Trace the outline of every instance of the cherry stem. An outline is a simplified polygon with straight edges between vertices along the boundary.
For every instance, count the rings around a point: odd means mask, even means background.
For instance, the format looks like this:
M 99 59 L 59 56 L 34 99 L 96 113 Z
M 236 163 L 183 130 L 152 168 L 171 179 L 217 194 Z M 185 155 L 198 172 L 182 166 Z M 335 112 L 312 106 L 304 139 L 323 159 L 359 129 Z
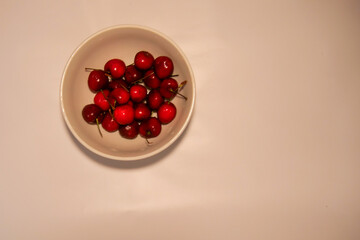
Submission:
M 85 68 L 85 72 L 86 70 L 87 72 L 96 70 L 99 71 L 103 71 L 101 69 L 89 68 Z
M 130 91 L 128 90 L 130 89 L 126 88 L 126 86 L 124 86 L 121 82 L 120 85 L 120 86 L 128 92 Z
M 154 72 L 153 72 L 149 74 L 131 83 L 131 84 L 135 84 L 141 82 L 146 78 L 154 74 Z
M 112 77 L 110 73 L 102 70 L 102 69 L 89 68 L 85 68 L 85 71 L 89 72 L 97 70 L 95 71 L 101 71 L 105 72 L 105 75 L 110 79 L 108 80 L 112 80 Z
M 111 109 L 108 110 L 108 111 L 112 118 L 114 119 L 113 112 L 112 114 Z
M 105 71 L 101 69 L 91 68 L 87 68 L 86 66 L 85 71 L 89 72 L 94 71 L 102 71 L 109 75 L 110 75 L 110 72 Z
M 148 138 L 149 137 L 147 137 L 145 138 L 148 145 L 152 144 L 153 143 L 149 141 Z M 146 133 L 147 136 L 152 136 L 151 135 L 151 134 L 150 130 L 147 130 Z
M 145 138 L 146 141 L 148 145 L 149 145 L 153 143 L 149 141 L 148 138 Z
M 96 118 L 96 122 L 99 133 L 102 138 L 103 136 L 101 130 L 99 125 L 100 125 L 98 118 Z
M 187 100 L 187 97 L 177 91 L 172 90 L 174 89 L 170 89 L 169 88 L 170 92 L 177 94 L 182 97 L 186 100 Z
M 114 107 L 109 100 L 105 95 L 102 89 L 100 89 L 101 92 L 104 97 L 114 111 L 115 108 L 115 104 Z
M 180 85 L 179 85 L 177 90 L 178 90 L 179 93 L 187 83 L 186 79 L 185 81 L 181 82 Z

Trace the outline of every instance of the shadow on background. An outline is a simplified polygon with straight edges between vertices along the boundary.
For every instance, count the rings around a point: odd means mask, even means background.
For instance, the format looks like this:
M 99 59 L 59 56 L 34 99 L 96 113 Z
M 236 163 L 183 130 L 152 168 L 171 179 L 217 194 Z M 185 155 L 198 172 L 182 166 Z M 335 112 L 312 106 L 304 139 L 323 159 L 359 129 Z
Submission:
M 80 143 L 73 135 L 67 126 L 64 120 L 63 121 L 64 126 L 67 130 L 68 134 L 79 149 L 88 157 L 96 162 L 100 164 L 111 168 L 128 169 L 133 169 L 145 167 L 153 164 L 160 161 L 170 155 L 170 154 L 179 144 L 185 136 L 191 123 L 191 120 L 188 125 L 184 131 L 178 139 L 165 150 L 151 157 L 139 160 L 129 161 L 114 160 L 103 157 L 96 154 L 89 150 Z

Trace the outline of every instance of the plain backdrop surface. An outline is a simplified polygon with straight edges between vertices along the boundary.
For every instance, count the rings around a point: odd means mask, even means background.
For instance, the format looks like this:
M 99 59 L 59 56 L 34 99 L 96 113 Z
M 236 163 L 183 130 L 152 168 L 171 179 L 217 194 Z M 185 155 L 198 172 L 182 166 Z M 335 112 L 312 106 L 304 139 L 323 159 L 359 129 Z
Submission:
M 323 239 L 360 240 L 360 1 L 186 1 L 4 1 L 0 2 L 0 106 L 1 110 L 0 147 L 0 239 L 12 240 L 25 239 L 129 239 L 133 240 L 178 239 L 198 240 Z M 98 157 L 82 147 L 69 132 L 61 115 L 59 99 L 60 80 L 67 60 L 78 45 L 90 35 L 104 28 L 120 24 L 137 24 L 154 28 L 173 39 L 186 54 L 194 71 L 197 95 L 195 110 L 187 130 L 170 148 L 156 156 L 137 162 L 119 162 Z

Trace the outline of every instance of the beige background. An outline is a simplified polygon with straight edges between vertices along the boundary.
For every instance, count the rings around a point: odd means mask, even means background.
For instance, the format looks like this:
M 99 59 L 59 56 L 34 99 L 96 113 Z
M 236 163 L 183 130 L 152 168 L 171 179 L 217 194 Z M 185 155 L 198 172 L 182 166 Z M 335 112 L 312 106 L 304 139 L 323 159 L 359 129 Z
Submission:
M 0 2 L 1 133 L 0 138 L 0 239 L 132 239 L 190 239 L 198 240 L 323 239 L 360 240 L 360 1 L 177 1 L 37 1 L 4 1 Z M 98 30 L 117 24 L 141 24 L 157 29 L 176 41 L 188 57 L 193 68 L 197 85 L 196 107 L 191 123 L 181 138 L 165 152 L 143 161 L 127 163 L 108 160 L 94 155 L 79 145 L 67 129 L 61 115 L 59 100 L 60 79 L 67 60 L 80 42 Z

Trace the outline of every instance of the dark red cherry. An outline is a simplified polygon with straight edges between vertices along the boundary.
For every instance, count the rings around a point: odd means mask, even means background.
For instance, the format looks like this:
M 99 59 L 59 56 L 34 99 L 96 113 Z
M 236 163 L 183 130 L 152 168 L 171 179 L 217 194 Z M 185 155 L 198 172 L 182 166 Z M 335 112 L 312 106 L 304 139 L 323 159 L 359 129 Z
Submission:
M 130 98 L 130 95 L 128 91 L 121 87 L 119 88 L 115 88 L 115 89 L 111 91 L 110 95 L 120 104 L 124 104 L 128 102 Z
M 126 104 L 132 107 L 134 106 L 134 104 L 132 100 L 129 100 Z
M 159 88 L 160 86 L 161 80 L 154 74 L 154 70 L 148 70 L 144 75 L 144 82 L 145 86 L 151 89 Z
M 124 75 L 126 67 L 125 63 L 121 60 L 119 59 L 111 59 L 104 65 L 104 69 L 106 72 L 110 72 L 111 76 L 115 79 L 120 78 Z
M 109 81 L 107 76 L 106 76 L 104 71 L 100 70 L 94 70 L 92 71 L 91 71 L 88 77 L 88 85 L 90 90 L 94 92 L 96 92 L 102 89 L 106 88 L 107 85 Z
M 111 92 L 108 98 L 108 101 L 110 105 L 111 108 L 114 109 L 116 107 L 117 101 L 114 96 L 111 95 Z
M 156 75 L 161 79 L 164 79 L 169 77 L 172 75 L 174 68 L 173 62 L 172 61 L 169 57 L 165 56 L 160 56 L 156 58 L 154 62 L 154 66 Z
M 160 85 L 160 93 L 164 98 L 168 99 L 172 99 L 176 94 L 178 90 L 178 84 L 176 80 L 172 78 L 167 78 L 162 81 Z
M 151 68 L 153 64 L 154 60 L 154 57 L 149 52 L 145 51 L 139 51 L 135 56 L 134 60 L 134 64 L 138 69 L 143 70 L 147 70 Z
M 102 109 L 98 106 L 95 104 L 89 104 L 83 107 L 82 114 L 83 118 L 87 123 L 94 124 L 96 123 L 96 120 L 102 112 Z
M 102 122 L 102 126 L 106 131 L 110 132 L 114 132 L 118 130 L 119 129 L 119 125 L 111 115 L 109 112 L 107 112 Z
M 121 136 L 128 139 L 132 139 L 136 138 L 139 132 L 139 123 L 135 121 L 127 125 L 121 126 L 120 125 L 119 131 Z
M 152 117 L 147 120 L 140 123 L 139 132 L 140 135 L 145 138 L 151 138 L 156 137 L 160 134 L 161 130 L 161 124 L 158 118 Z
M 103 120 L 104 119 L 107 112 L 104 111 L 100 113 L 97 118 L 98 123 L 101 124 Z
M 115 120 L 121 125 L 126 125 L 132 123 L 134 120 L 134 109 L 130 105 L 126 104 L 124 105 L 123 105 L 116 107 L 113 113 Z
M 125 76 L 125 80 L 129 83 L 135 82 L 143 77 L 143 73 L 139 70 L 133 65 L 130 65 L 126 67 Z
M 148 106 L 144 103 L 138 103 L 134 109 L 135 113 L 135 120 L 142 121 L 148 119 L 151 115 L 151 111 Z
M 164 99 L 160 93 L 159 90 L 155 89 L 152 89 L 149 93 L 147 97 L 147 103 L 151 110 L 157 110 L 164 101 Z
M 146 98 L 147 94 L 147 90 L 143 85 L 135 84 L 137 85 L 133 85 L 130 89 L 130 97 L 132 101 L 137 103 L 142 101 Z
M 111 90 L 115 89 L 116 88 L 121 88 L 119 87 L 127 88 L 129 84 L 124 80 L 122 79 L 115 79 L 117 80 L 113 80 L 108 84 L 108 88 Z
M 164 102 L 159 108 L 157 112 L 157 114 L 159 121 L 163 124 L 167 124 L 169 123 L 175 118 L 176 114 L 176 108 L 174 104 L 168 101 Z

